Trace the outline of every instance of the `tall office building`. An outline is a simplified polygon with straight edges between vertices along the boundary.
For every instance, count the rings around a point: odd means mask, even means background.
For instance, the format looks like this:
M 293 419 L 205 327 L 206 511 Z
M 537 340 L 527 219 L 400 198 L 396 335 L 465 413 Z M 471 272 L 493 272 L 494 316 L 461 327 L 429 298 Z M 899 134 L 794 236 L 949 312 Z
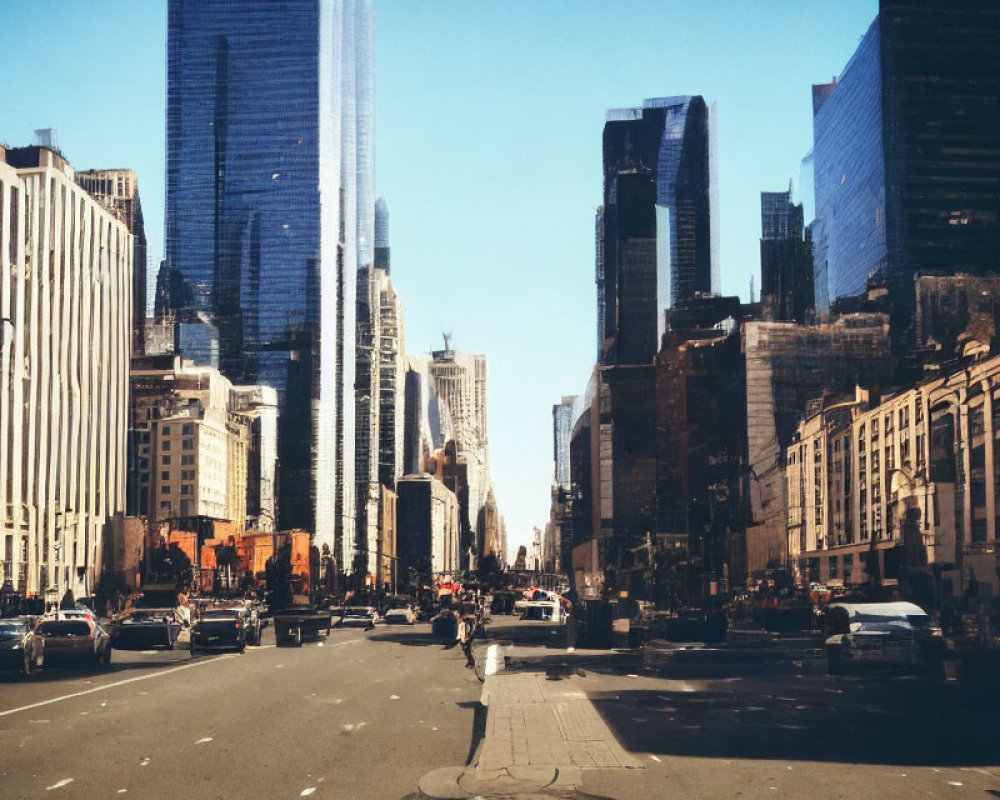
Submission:
M 553 405 L 552 411 L 553 415 L 554 473 L 554 484 L 559 487 L 568 489 L 571 483 L 570 476 L 570 455 L 569 451 L 572 429 L 577 417 L 582 409 L 580 399 L 577 395 L 563 396 L 560 403 Z
M 864 292 L 869 275 L 885 281 L 889 287 L 894 345 L 898 354 L 913 343 L 914 277 L 922 273 L 981 275 L 997 269 L 996 254 L 1000 246 L 1000 124 L 995 101 L 1000 93 L 1000 14 L 993 4 L 970 0 L 945 3 L 919 2 L 915 0 L 880 0 L 880 12 L 837 81 L 814 87 L 814 157 L 816 209 L 814 268 L 820 305 Z
M 761 192 L 761 205 L 762 234 L 760 242 L 761 264 L 761 297 L 767 318 L 776 321 L 793 321 L 804 323 L 808 314 L 815 306 L 812 261 L 811 234 L 803 228 L 803 205 L 793 203 L 791 188 L 785 192 Z
M 374 12 L 372 0 L 299 0 L 282 4 L 261 0 L 170 0 L 168 5 L 166 290 L 177 319 L 177 342 L 184 357 L 216 366 L 236 384 L 268 384 L 279 391 L 278 526 L 314 530 L 318 545 L 329 544 L 342 567 L 353 559 L 355 507 L 354 416 L 356 297 L 359 270 L 371 265 L 374 234 L 373 157 L 374 75 Z
M 604 187 L 603 208 L 597 215 L 597 276 L 601 349 L 602 364 L 651 364 L 664 329 L 663 311 L 674 302 L 718 290 L 717 235 L 718 226 L 713 198 L 712 177 L 715 173 L 712 129 L 714 113 L 699 95 L 647 99 L 640 108 L 609 110 L 603 136 Z
M 133 237 L 133 295 L 132 350 L 133 355 L 141 355 L 146 351 L 144 346 L 147 299 L 147 245 L 143 216 L 135 171 L 128 169 L 101 169 L 75 172 L 76 182 L 105 207 L 113 211 L 127 226 Z
M 125 223 L 75 183 L 73 167 L 55 151 L 40 146 L 6 150 L 0 145 L 0 322 L 3 367 L 0 371 L 0 579 L 21 593 L 64 592 L 68 587 L 77 596 L 93 594 L 98 580 L 106 525 L 125 510 L 128 384 L 132 323 L 132 273 L 133 239 Z

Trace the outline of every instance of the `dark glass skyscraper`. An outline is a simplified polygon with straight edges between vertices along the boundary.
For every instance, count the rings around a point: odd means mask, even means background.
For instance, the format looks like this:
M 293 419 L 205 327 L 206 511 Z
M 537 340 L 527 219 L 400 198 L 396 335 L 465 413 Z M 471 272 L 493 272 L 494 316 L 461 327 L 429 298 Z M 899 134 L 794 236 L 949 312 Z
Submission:
M 718 274 L 713 238 L 717 235 L 712 199 L 713 151 L 709 109 L 701 96 L 646 99 L 641 108 L 609 111 L 603 137 L 604 184 L 603 213 L 598 215 L 598 234 L 597 283 L 600 306 L 597 319 L 603 319 L 601 362 L 607 364 L 652 363 L 663 329 L 663 310 L 674 302 L 717 290 Z
M 803 229 L 803 205 L 793 203 L 791 189 L 785 192 L 761 192 L 762 233 L 760 242 L 761 256 L 761 297 L 768 319 L 775 321 L 790 321 L 805 322 L 808 312 L 814 308 L 814 291 L 810 234 Z
M 913 342 L 914 277 L 920 273 L 981 275 L 997 269 L 1000 235 L 1000 10 L 995 3 L 967 0 L 943 3 L 926 0 L 880 0 L 880 11 L 837 83 L 814 88 L 814 150 L 816 205 L 815 263 L 819 301 L 862 292 L 871 273 L 888 282 L 894 337 L 897 354 Z
M 272 385 L 279 391 L 279 526 L 311 529 L 348 564 L 354 539 L 354 445 L 355 295 L 359 268 L 370 264 L 373 239 L 374 10 L 372 0 L 299 0 L 277 3 L 266 0 L 170 0 L 168 6 L 166 282 L 178 322 L 178 343 L 184 356 L 217 366 L 236 383 Z

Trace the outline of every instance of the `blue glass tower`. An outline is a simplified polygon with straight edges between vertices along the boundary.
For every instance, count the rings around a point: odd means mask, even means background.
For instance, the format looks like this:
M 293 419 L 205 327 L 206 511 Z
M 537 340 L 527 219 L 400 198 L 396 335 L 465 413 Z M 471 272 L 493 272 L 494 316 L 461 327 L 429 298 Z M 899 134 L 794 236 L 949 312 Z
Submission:
M 886 266 L 885 203 L 885 169 L 882 138 L 882 111 L 880 43 L 878 21 L 871 25 L 837 82 L 813 86 L 814 132 L 813 168 L 816 222 L 813 228 L 814 278 L 818 309 L 828 310 L 831 302 L 840 297 L 858 295 L 865 291 L 868 277 L 883 273 Z
M 870 276 L 887 287 L 894 355 L 904 358 L 915 345 L 915 277 L 920 275 L 995 274 L 1000 243 L 1000 117 L 1000 10 L 995 4 L 976 0 L 880 0 L 879 13 L 837 81 L 813 87 L 816 219 L 813 228 L 817 307 L 823 310 L 839 298 L 862 294 Z
M 316 532 L 317 542 L 329 544 L 342 565 L 349 562 L 354 535 L 354 438 L 355 303 L 358 269 L 371 263 L 373 243 L 374 10 L 372 0 L 299 0 L 277 3 L 266 0 L 170 0 L 168 6 L 166 269 L 169 303 L 177 318 L 177 343 L 184 357 L 216 365 L 235 382 L 271 384 L 279 392 L 279 528 L 301 527 Z

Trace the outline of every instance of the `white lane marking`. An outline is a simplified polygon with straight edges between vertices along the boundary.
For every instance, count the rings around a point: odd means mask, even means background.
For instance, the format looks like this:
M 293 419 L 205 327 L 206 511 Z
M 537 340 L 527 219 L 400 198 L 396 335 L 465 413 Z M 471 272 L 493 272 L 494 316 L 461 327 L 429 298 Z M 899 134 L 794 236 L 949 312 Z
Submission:
M 218 662 L 226 659 L 236 657 L 236 654 L 217 656 L 216 658 L 197 661 L 168 669 L 111 683 L 74 693 L 7 710 L 0 711 L 1 717 L 75 698 L 133 683 L 163 676 L 180 671 Z M 101 707 L 106 707 L 107 701 L 101 702 Z
M 390 700 L 399 700 L 400 698 L 400 696 L 393 694 L 394 695 L 390 695 Z
M 139 765 L 144 767 L 148 765 L 151 761 L 150 757 L 146 757 L 141 760 Z
M 164 670 L 111 683 L 74 693 L 7 710 L 0 711 L 0 717 L 9 715 L 101 691 L 132 683 L 166 675 L 179 671 L 222 661 L 238 656 L 240 654 L 223 654 L 210 659 L 201 660 Z M 361 641 L 362 639 L 349 639 L 329 646 L 336 647 Z M 267 649 L 275 647 L 275 645 L 265 645 L 254 649 Z M 102 702 L 100 707 L 105 707 L 108 702 Z
M 214 738 L 210 737 L 203 737 L 195 742 L 196 745 L 212 742 Z
M 118 790 L 117 791 L 118 794 L 122 794 L 127 793 L 127 788 L 123 788 Z
M 311 787 L 304 790 L 300 793 L 300 797 L 306 797 L 312 795 L 316 791 L 316 787 Z
M 653 760 L 657 762 L 661 762 L 661 760 L 658 756 L 650 754 L 650 758 Z
M 46 790 L 51 790 L 61 788 L 71 783 L 74 779 L 70 778 L 66 778 L 61 780 L 54 784 L 50 786 L 46 787 Z

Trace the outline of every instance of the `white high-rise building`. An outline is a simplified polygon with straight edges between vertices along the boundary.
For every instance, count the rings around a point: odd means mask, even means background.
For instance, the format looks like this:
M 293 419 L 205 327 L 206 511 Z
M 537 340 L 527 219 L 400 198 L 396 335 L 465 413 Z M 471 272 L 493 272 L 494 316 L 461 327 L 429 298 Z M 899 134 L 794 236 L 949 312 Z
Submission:
M 125 223 L 76 184 L 72 166 L 56 152 L 40 146 L 6 150 L 0 146 L 0 321 L 2 328 L 2 369 L 0 373 L 0 508 L 3 518 L 0 552 L 4 580 L 15 590 L 31 593 L 73 591 L 78 597 L 94 591 L 102 561 L 102 534 L 111 517 L 125 512 L 126 440 L 133 299 L 133 239 Z

